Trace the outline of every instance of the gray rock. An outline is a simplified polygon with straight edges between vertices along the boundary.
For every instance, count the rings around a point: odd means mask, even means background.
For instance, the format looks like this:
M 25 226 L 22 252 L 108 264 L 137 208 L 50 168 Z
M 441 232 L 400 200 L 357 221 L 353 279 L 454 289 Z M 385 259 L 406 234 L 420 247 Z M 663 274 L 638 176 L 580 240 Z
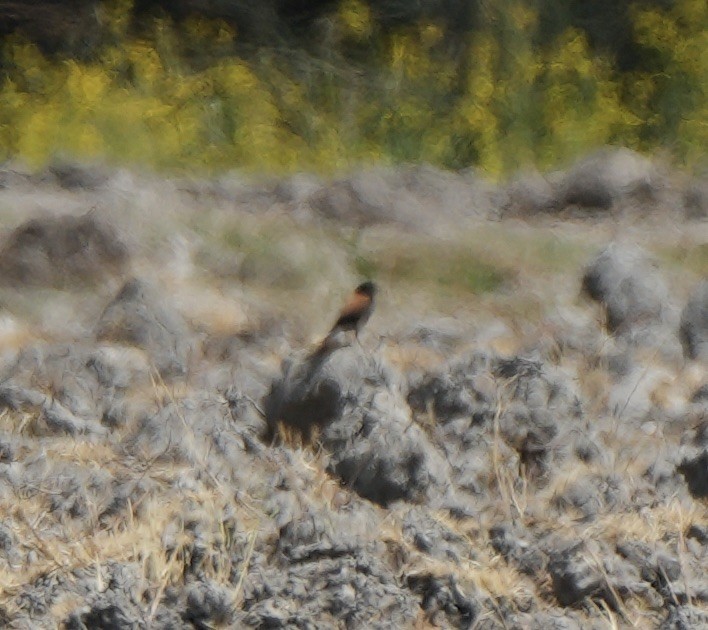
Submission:
M 252 397 L 242 392 L 237 388 L 232 386 L 228 388 L 224 393 L 224 397 L 228 405 L 232 418 L 260 441 L 248 440 L 247 447 L 251 450 L 257 451 L 260 450 L 261 441 L 266 441 L 268 436 L 268 426 L 262 410 Z
M 133 385 L 146 385 L 150 383 L 150 365 L 145 354 L 133 348 L 127 348 L 123 346 L 112 346 L 107 344 L 98 347 L 87 360 L 87 367 L 95 370 L 98 381 L 102 386 L 107 388 L 126 389 Z
M 690 401 L 693 403 L 708 403 L 708 383 L 699 387 L 692 395 Z
M 460 417 L 470 418 L 473 423 L 484 423 L 491 418 L 494 390 L 489 385 L 489 374 L 490 358 L 483 354 L 475 354 L 469 357 L 447 366 L 438 371 L 426 374 L 410 386 L 407 400 L 412 409 L 419 414 L 433 413 L 437 421 L 445 423 Z
M 507 443 L 518 452 L 520 464 L 531 478 L 543 479 L 550 471 L 553 458 L 560 454 L 561 448 L 557 441 L 561 428 L 568 430 L 572 428 L 572 423 L 582 419 L 582 408 L 580 400 L 568 383 L 543 364 L 521 357 L 509 359 L 497 359 L 492 368 L 492 372 L 499 382 L 501 398 L 504 402 L 503 411 L 499 419 L 499 428 Z
M 283 627 L 314 628 L 333 623 L 334 619 L 344 627 L 366 627 L 395 628 L 411 626 L 418 607 L 416 598 L 397 578 L 385 548 L 380 542 L 371 542 L 366 530 L 373 524 L 370 519 L 351 518 L 311 509 L 298 515 L 280 529 L 276 557 L 280 562 L 250 571 L 244 583 L 243 611 L 237 621 L 249 627 Z
M 708 179 L 696 179 L 688 186 L 684 192 L 683 199 L 685 215 L 688 219 L 700 220 L 708 217 Z
M 90 433 L 102 434 L 105 433 L 105 429 L 96 423 L 79 418 L 57 401 L 52 399 L 46 399 L 41 408 L 42 413 L 41 417 L 46 428 L 46 432 L 41 430 L 37 431 L 38 436 L 46 434 L 51 435 L 64 433 L 70 435 L 74 435 Z
M 425 612 L 427 617 L 436 625 L 449 625 L 456 628 L 471 628 L 481 612 L 481 606 L 475 597 L 467 595 L 460 587 L 454 576 L 439 576 L 428 573 L 408 575 L 406 582 L 411 591 L 420 597 L 420 606 Z
M 694 538 L 699 542 L 704 545 L 708 545 L 708 526 L 697 524 L 692 524 L 688 529 L 686 533 L 686 538 Z
M 221 397 L 202 393 L 177 401 L 171 401 L 156 412 L 151 406 L 143 409 L 131 430 L 122 441 L 122 447 L 129 453 L 141 459 L 175 463 L 187 463 L 217 476 L 225 482 L 235 482 L 239 475 L 248 472 L 241 470 L 246 460 L 248 428 L 233 425 L 227 406 Z
M 400 386 L 392 372 L 376 357 L 354 347 L 346 347 L 324 354 L 315 354 L 298 361 L 289 360 L 284 363 L 282 376 L 275 380 L 265 400 L 265 413 L 272 430 L 280 423 L 297 429 L 307 435 L 319 427 L 318 441 L 330 454 L 329 469 L 362 496 L 383 505 L 399 500 L 415 501 L 428 500 L 433 496 L 444 496 L 449 489 L 446 464 L 417 424 L 412 420 Z
M 690 605 L 684 605 L 680 606 L 670 605 L 668 614 L 660 626 L 660 630 L 696 630 L 708 627 L 708 614 L 706 611 Z
M 708 279 L 699 285 L 690 298 L 682 312 L 679 330 L 679 336 L 686 358 L 701 360 L 708 363 Z
M 617 553 L 638 569 L 643 580 L 650 585 L 658 593 L 665 605 L 672 604 L 683 589 L 683 579 L 681 564 L 677 558 L 661 549 L 653 549 L 641 541 L 624 541 L 617 544 Z
M 0 387 L 0 407 L 17 411 L 22 409 L 41 406 L 46 401 L 46 396 L 37 390 L 26 388 L 8 381 L 5 381 Z
M 659 185 L 658 176 L 651 161 L 632 151 L 624 148 L 616 149 L 607 148 L 599 151 L 583 159 L 565 173 L 560 183 L 560 202 L 562 206 L 573 205 L 604 210 L 608 210 L 617 202 L 631 195 L 643 194 L 650 196 Z
M 204 630 L 221 625 L 229 625 L 232 621 L 234 610 L 232 593 L 216 584 L 199 582 L 187 588 L 186 606 L 182 616 L 183 620 L 199 630 Z
M 501 554 L 507 561 L 513 564 L 523 573 L 530 576 L 538 575 L 546 569 L 548 559 L 545 553 L 533 543 L 520 537 L 510 525 L 503 524 L 492 527 L 489 531 L 490 543 L 494 550 Z
M 600 513 L 624 509 L 631 501 L 624 485 L 624 480 L 617 474 L 600 475 L 594 474 L 577 478 L 553 498 L 552 504 L 561 509 L 571 507 L 579 511 L 586 520 L 590 520 Z
M 559 612 L 539 612 L 530 616 L 529 623 L 520 627 L 536 628 L 546 630 L 582 630 L 584 626 L 580 621 L 576 621 L 573 617 Z
M 697 498 L 703 498 L 708 497 L 708 449 L 705 449 L 692 456 L 685 456 L 676 470 L 682 474 L 688 486 L 690 493 Z
M 489 213 L 492 209 L 491 188 L 479 180 L 440 170 L 427 165 L 394 168 L 373 168 L 355 173 L 324 186 L 317 190 L 308 200 L 309 205 L 317 215 L 345 224 L 362 227 L 384 223 L 393 223 L 415 228 L 429 228 L 440 222 L 453 223 L 462 219 Z
M 23 224 L 8 236 L 0 249 L 0 283 L 16 286 L 39 286 L 62 287 L 75 284 L 97 284 L 112 276 L 120 275 L 126 270 L 129 260 L 128 250 L 113 228 L 91 211 L 80 217 L 68 215 L 33 219 Z
M 577 422 L 582 416 L 582 405 L 568 379 L 542 363 L 521 357 L 505 359 L 477 353 L 450 363 L 417 379 L 410 385 L 408 399 L 417 422 L 424 426 L 434 423 L 433 431 L 436 443 L 442 447 L 451 466 L 455 483 L 468 492 L 483 497 L 488 490 L 494 465 L 491 459 L 495 440 L 500 451 L 499 460 L 517 464 L 510 473 L 514 479 L 526 478 L 542 484 L 552 472 L 553 462 L 571 453 L 572 441 L 561 436 L 568 436 L 571 430 L 578 430 Z M 498 419 L 498 435 L 495 435 L 494 418 Z
M 411 544 L 419 551 L 435 558 L 445 561 L 459 562 L 463 560 L 474 560 L 476 555 L 466 539 L 439 520 L 434 518 L 423 508 L 417 506 L 407 511 L 403 518 L 402 528 L 404 539 Z
M 104 188 L 108 183 L 110 179 L 110 171 L 107 169 L 95 164 L 82 163 L 74 161 L 58 159 L 53 161 L 47 168 L 46 173 L 54 178 L 60 187 L 70 190 L 88 190 L 92 191 Z
M 107 305 L 96 326 L 95 334 L 97 341 L 109 341 L 137 346 L 147 353 L 156 369 L 164 376 L 185 375 L 190 349 L 190 333 L 187 323 L 170 303 L 168 298 L 147 282 L 134 278 L 127 282 L 111 302 Z
M 67 629 L 78 630 L 132 628 L 137 630 L 177 628 L 183 627 L 178 612 L 169 609 L 182 602 L 172 601 L 170 589 L 166 590 L 161 601 L 153 613 L 150 605 L 142 601 L 145 585 L 139 565 L 110 562 L 100 568 L 104 590 L 97 590 L 96 568 L 78 570 L 72 573 L 69 593 L 75 597 L 79 596 L 83 601 L 82 605 L 73 610 L 64 621 L 64 625 Z
M 562 510 L 566 508 L 571 507 L 579 511 L 586 520 L 596 516 L 602 507 L 602 503 L 599 490 L 593 482 L 598 479 L 578 479 L 573 482 L 560 493 L 554 496 L 552 503 L 555 507 Z
M 19 354 L 15 362 L 7 367 L 0 383 L 0 406 L 17 411 L 32 412 L 33 420 L 30 425 L 36 436 L 63 433 L 71 435 L 84 434 L 102 435 L 105 431 L 100 422 L 105 409 L 112 405 L 114 400 L 113 387 L 110 383 L 103 384 L 98 381 L 96 372 L 89 367 L 92 354 L 91 348 L 82 343 L 64 344 L 37 343 L 26 348 Z
M 69 630 L 87 630 L 91 629 L 114 630 L 125 628 L 143 628 L 147 626 L 142 621 L 140 611 L 135 609 L 135 606 L 127 606 L 121 601 L 116 601 L 116 597 L 109 594 L 100 598 L 92 604 L 74 612 L 65 620 L 65 627 Z
M 329 515 L 322 511 L 313 509 L 308 509 L 297 515 L 280 528 L 278 536 L 277 551 L 290 562 L 311 562 L 326 558 L 337 558 L 357 553 L 364 542 L 364 536 L 357 529 L 356 517 L 349 522 L 345 522 L 340 516 Z
M 57 572 L 47 572 L 36 577 L 31 583 L 23 585 L 15 600 L 15 604 L 20 611 L 28 615 L 30 619 L 46 615 L 57 600 L 66 586 L 66 577 L 58 574 Z
M 570 606 L 578 603 L 587 597 L 601 594 L 605 586 L 605 581 L 599 570 L 589 564 L 582 556 L 581 551 L 583 547 L 582 543 L 574 543 L 567 547 L 559 549 L 552 553 L 549 560 L 548 569 L 552 579 L 553 591 L 559 603 L 564 606 Z
M 542 213 L 554 211 L 557 207 L 558 202 L 554 188 L 551 182 L 537 171 L 517 175 L 505 189 L 506 197 L 502 210 L 503 216 L 512 216 L 531 217 Z
M 607 316 L 606 321 L 608 330 L 615 336 L 634 339 L 666 321 L 670 313 L 670 299 L 668 289 L 655 264 L 646 253 L 638 247 L 613 243 L 601 251 L 586 267 L 582 281 L 582 287 L 589 297 L 599 302 L 605 307 Z
M 25 165 L 18 162 L 7 161 L 0 164 L 0 189 L 17 189 L 31 183 L 32 178 L 32 174 Z
M 312 219 L 312 210 L 308 200 L 317 198 L 324 186 L 324 182 L 319 178 L 310 174 L 298 173 L 277 183 L 274 188 L 274 194 L 277 200 L 285 205 L 290 215 L 296 219 Z

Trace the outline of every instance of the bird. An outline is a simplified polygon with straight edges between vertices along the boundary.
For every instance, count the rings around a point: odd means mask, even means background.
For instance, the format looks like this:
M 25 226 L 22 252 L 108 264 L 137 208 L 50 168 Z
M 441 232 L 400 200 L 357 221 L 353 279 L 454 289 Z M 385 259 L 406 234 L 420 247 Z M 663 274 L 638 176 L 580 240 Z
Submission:
M 357 342 L 359 342 L 358 334 L 370 317 L 373 311 L 375 299 L 378 288 L 372 281 L 366 281 L 357 286 L 340 312 L 338 318 L 316 352 L 321 353 L 332 348 L 334 339 L 340 332 L 354 332 Z

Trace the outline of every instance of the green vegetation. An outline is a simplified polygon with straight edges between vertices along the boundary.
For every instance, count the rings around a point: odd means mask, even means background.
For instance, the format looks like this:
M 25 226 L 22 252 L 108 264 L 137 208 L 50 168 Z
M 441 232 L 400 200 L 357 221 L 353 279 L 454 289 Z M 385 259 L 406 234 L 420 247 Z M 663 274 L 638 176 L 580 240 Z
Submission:
M 48 45 L 48 35 L 18 27 L 3 37 L 0 58 L 0 159 L 18 157 L 38 166 L 58 154 L 175 169 L 212 171 L 235 167 L 268 172 L 307 169 L 330 172 L 361 162 L 429 162 L 454 168 L 475 164 L 494 176 L 531 163 L 544 167 L 556 166 L 595 146 L 614 143 L 646 151 L 666 149 L 689 166 L 704 158 L 708 138 L 708 8 L 703 0 L 675 0 L 663 2 L 598 4 L 595 10 L 556 0 L 504 0 L 494 3 L 471 3 L 462 18 L 453 11 L 460 3 L 426 2 L 419 11 L 391 1 L 378 4 L 355 0 L 313 4 L 317 10 L 299 36 L 297 19 L 277 11 L 278 3 L 264 1 L 259 13 L 238 2 L 211 3 L 224 7 L 223 15 L 170 15 L 150 8 L 155 3 L 124 0 L 90 3 L 93 33 L 74 33 L 66 41 L 92 41 L 84 47 Z
M 230 264 L 225 267 L 242 282 L 253 283 L 280 290 L 291 289 L 303 289 L 315 277 L 321 277 L 327 270 L 323 269 L 322 256 L 331 259 L 331 247 L 318 231 L 311 231 L 295 228 L 291 225 L 286 225 L 267 221 L 264 223 L 226 226 L 219 233 L 216 243 L 224 248 Z
M 414 239 L 407 242 L 393 242 L 387 238 L 366 247 L 365 252 L 357 255 L 354 260 L 354 267 L 361 277 L 374 277 L 388 286 L 399 285 L 414 285 L 416 289 L 435 287 L 435 291 L 478 294 L 494 291 L 513 278 L 516 272 L 500 263 L 466 238 L 456 241 L 431 241 L 427 239 Z
M 708 244 L 703 243 L 695 245 L 678 245 L 663 249 L 659 251 L 660 259 L 672 265 L 676 268 L 692 271 L 699 277 L 708 277 Z

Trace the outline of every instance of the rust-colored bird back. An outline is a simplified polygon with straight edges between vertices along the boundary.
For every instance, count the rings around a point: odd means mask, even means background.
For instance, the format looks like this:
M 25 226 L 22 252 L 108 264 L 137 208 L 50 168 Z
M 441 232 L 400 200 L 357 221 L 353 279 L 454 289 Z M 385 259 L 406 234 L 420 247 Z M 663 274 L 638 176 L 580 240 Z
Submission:
M 338 333 L 342 332 L 353 331 L 358 340 L 358 332 L 369 319 L 373 310 L 375 294 L 378 288 L 371 282 L 364 282 L 358 286 L 348 299 L 340 312 L 337 320 L 326 337 L 312 356 L 322 356 L 337 347 L 333 343 Z
M 336 322 L 333 327 L 333 330 L 337 328 L 346 328 L 354 326 L 366 315 L 367 311 L 372 305 L 372 298 L 365 294 L 355 292 L 349 298 L 342 309 Z

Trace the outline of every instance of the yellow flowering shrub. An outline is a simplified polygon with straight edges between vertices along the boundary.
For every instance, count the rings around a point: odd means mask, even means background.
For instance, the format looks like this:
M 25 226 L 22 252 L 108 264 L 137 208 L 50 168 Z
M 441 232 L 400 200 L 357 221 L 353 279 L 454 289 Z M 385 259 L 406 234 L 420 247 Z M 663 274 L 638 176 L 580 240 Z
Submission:
M 477 166 L 496 176 L 527 165 L 556 166 L 597 145 L 616 143 L 647 150 L 667 146 L 688 163 L 704 159 L 708 138 L 708 7 L 701 0 L 678 0 L 668 11 L 637 5 L 630 16 L 636 43 L 652 52 L 650 65 L 621 74 L 612 59 L 592 49 L 583 31 L 567 29 L 548 41 L 539 41 L 539 17 L 527 1 L 504 0 L 488 5 L 482 23 L 459 39 L 452 55 L 444 24 L 433 20 L 403 24 L 387 31 L 379 30 L 370 4 L 361 0 L 342 0 L 331 11 L 335 49 L 321 58 L 302 51 L 261 51 L 253 55 L 238 54 L 238 30 L 218 20 L 190 18 L 177 25 L 167 18 L 146 21 L 139 33 L 130 28 L 133 0 L 115 0 L 101 4 L 98 17 L 106 32 L 104 45 L 89 60 L 45 56 L 36 46 L 16 36 L 7 37 L 0 52 L 0 158 L 18 157 L 38 166 L 58 153 L 173 169 L 219 170 L 236 167 L 254 170 L 337 170 L 357 162 L 430 162 L 450 167 Z M 357 49 L 356 62 L 346 60 L 347 47 Z
M 670 11 L 634 7 L 633 20 L 635 39 L 646 48 L 658 55 L 658 62 L 653 70 L 630 77 L 628 82 L 632 105 L 646 120 L 645 138 L 649 147 L 656 145 L 673 146 L 674 150 L 691 162 L 704 159 L 708 140 L 708 5 L 702 0 L 678 0 Z

